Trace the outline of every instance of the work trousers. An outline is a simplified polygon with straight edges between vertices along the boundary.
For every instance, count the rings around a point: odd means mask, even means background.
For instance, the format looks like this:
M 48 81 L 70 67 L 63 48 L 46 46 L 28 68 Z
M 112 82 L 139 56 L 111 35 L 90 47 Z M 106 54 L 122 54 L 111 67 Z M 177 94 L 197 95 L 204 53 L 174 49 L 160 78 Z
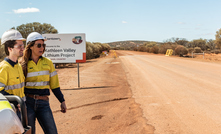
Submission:
M 49 103 L 49 101 L 43 100 L 37 100 L 33 98 L 27 97 L 26 100 L 27 111 L 28 117 L 28 125 L 32 127 L 32 134 L 35 134 L 35 125 L 36 117 L 45 134 L 57 134 L 57 130 L 53 116 Z

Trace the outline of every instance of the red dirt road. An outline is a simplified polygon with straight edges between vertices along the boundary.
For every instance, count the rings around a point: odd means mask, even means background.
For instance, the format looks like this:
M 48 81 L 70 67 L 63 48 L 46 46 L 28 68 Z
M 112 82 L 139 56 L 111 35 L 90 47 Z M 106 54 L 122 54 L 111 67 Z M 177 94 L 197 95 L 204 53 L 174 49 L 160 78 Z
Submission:
M 151 126 L 146 124 L 147 120 L 143 116 L 142 111 L 137 103 L 136 104 L 132 96 L 129 84 L 128 84 L 125 72 L 122 67 L 120 59 L 118 58 L 115 59 L 109 55 L 108 57 L 90 60 L 85 63 L 80 64 L 80 88 L 78 88 L 78 84 L 77 71 L 76 65 L 72 66 L 69 68 L 57 69 L 57 73 L 58 72 L 61 89 L 65 97 L 67 106 L 68 108 L 67 113 L 64 114 L 60 112 L 60 105 L 58 101 L 52 93 L 50 96 L 50 103 L 56 123 L 59 134 L 122 134 L 151 134 L 154 132 L 154 128 Z M 43 133 L 41 128 L 37 123 L 37 134 L 41 134 Z
M 205 62 L 176 57 L 169 57 L 149 54 L 141 55 L 139 53 L 119 51 L 119 54 L 121 54 L 120 58 L 122 62 L 124 70 L 126 71 L 128 81 L 131 86 L 133 97 L 137 103 L 141 105 L 144 117 L 148 120 L 147 123 L 155 127 L 155 134 L 221 134 L 221 118 L 220 114 L 221 108 L 221 87 L 220 83 L 221 73 L 221 64 L 219 63 Z
M 77 70 L 76 65 L 61 69 L 57 69 L 60 81 L 61 88 L 66 100 L 68 111 L 64 114 L 59 111 L 60 105 L 52 93 L 50 97 L 50 102 L 59 133 L 63 134 L 143 134 L 216 134 L 221 133 L 221 118 L 220 114 L 221 108 L 221 86 L 219 83 L 221 76 L 221 63 L 204 62 L 195 60 L 176 57 L 167 57 L 163 55 L 155 55 L 146 53 L 125 51 L 117 51 L 119 58 L 113 58 L 110 53 L 107 57 L 87 61 L 87 63 L 80 64 L 80 82 L 81 88 L 77 88 Z M 43 133 L 38 124 L 36 133 L 40 134 Z

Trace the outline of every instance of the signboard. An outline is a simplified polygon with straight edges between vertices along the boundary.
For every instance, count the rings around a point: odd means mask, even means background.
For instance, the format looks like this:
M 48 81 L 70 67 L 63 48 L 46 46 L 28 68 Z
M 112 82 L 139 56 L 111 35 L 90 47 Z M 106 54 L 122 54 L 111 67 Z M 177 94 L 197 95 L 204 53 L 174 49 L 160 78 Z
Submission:
M 83 33 L 79 34 L 43 34 L 42 36 L 46 39 L 48 39 L 45 42 L 46 46 L 45 51 L 43 55 L 45 57 L 51 59 L 53 63 L 79 63 L 86 62 L 86 43 L 85 34 Z
M 166 56 L 171 56 L 173 54 L 173 50 L 171 49 L 167 49 L 165 57 Z

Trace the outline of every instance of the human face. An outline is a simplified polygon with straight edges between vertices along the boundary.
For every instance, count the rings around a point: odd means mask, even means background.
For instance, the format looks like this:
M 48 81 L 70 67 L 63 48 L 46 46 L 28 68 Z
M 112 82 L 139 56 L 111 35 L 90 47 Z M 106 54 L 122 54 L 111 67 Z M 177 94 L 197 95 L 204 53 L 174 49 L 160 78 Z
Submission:
M 14 48 L 11 49 L 12 56 L 13 55 L 17 57 L 19 57 L 23 56 L 24 46 L 23 41 L 21 40 L 17 40 L 15 46 L 14 44 Z
M 45 47 L 43 46 L 44 42 L 43 40 L 39 40 L 35 41 L 35 44 L 31 47 L 30 48 L 32 51 L 32 55 L 36 57 L 38 57 L 42 56 L 42 55 L 44 51 Z M 39 46 L 38 48 L 39 44 L 41 44 L 41 45 L 40 49 Z

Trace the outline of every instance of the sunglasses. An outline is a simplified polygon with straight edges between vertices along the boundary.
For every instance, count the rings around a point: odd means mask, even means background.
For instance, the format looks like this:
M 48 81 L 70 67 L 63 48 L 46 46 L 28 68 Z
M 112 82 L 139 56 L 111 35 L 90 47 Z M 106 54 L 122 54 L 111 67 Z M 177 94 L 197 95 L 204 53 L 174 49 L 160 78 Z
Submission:
M 39 48 L 43 47 L 41 46 L 45 47 L 46 45 L 47 44 L 42 44 L 38 43 L 40 44 L 34 44 L 37 45 L 38 49 Z

